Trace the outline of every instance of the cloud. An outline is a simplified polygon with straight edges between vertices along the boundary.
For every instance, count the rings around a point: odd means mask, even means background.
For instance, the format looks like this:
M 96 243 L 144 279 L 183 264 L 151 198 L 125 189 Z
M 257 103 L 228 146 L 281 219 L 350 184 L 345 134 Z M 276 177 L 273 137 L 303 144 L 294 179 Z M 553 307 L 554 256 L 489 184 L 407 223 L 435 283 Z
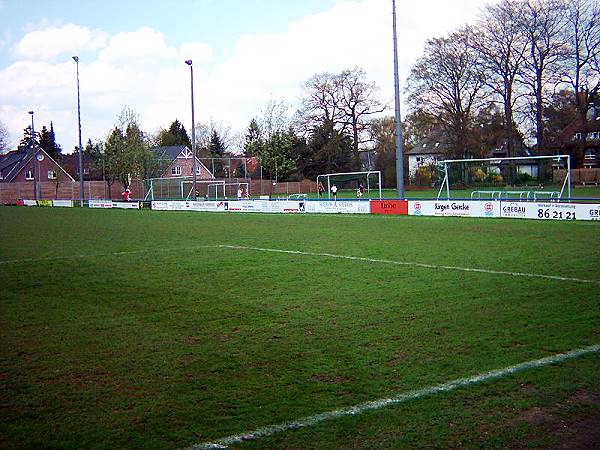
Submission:
M 91 29 L 70 23 L 60 26 L 56 26 L 40 30 L 30 31 L 13 47 L 12 52 L 16 59 L 24 59 L 32 61 L 50 61 L 57 57 L 66 53 L 70 55 L 77 54 L 83 51 L 91 51 L 100 49 L 106 45 L 107 34 L 98 30 L 89 30 Z
M 364 68 L 369 79 L 379 84 L 381 98 L 392 107 L 394 98 L 391 1 L 387 0 L 344 0 L 322 13 L 310 15 L 288 25 L 287 29 L 279 33 L 240 35 L 233 48 L 218 49 L 219 61 L 215 62 L 213 49 L 207 42 L 186 42 L 169 45 L 161 31 L 146 27 L 109 36 L 103 32 L 72 24 L 58 26 L 54 24 L 27 33 L 13 49 L 16 61 L 0 71 L 0 106 L 0 118 L 10 129 L 13 142 L 18 142 L 29 118 L 26 111 L 36 110 L 36 123 L 47 124 L 53 119 L 58 141 L 70 152 L 77 141 L 77 115 L 75 67 L 72 60 L 57 62 L 56 58 L 62 54 L 80 54 L 82 129 L 84 138 L 103 138 L 110 129 L 123 106 L 130 105 L 140 114 L 143 128 L 148 131 L 168 126 L 176 117 L 190 128 L 190 72 L 184 61 L 191 58 L 194 62 L 196 121 L 217 120 L 243 131 L 251 118 L 258 115 L 269 99 L 284 99 L 293 107 L 298 103 L 302 83 L 315 73 L 326 71 L 335 72 L 356 66 Z M 405 78 L 422 50 L 426 39 L 442 35 L 474 19 L 483 0 L 421 0 L 417 2 L 398 2 L 398 24 L 401 80 Z

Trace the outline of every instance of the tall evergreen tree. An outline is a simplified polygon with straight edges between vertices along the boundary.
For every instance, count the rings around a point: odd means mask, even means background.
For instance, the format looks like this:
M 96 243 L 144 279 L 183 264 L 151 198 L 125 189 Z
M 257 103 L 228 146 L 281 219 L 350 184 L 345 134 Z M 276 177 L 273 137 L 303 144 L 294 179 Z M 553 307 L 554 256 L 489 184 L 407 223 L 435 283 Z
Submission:
M 39 144 L 41 148 L 45 150 L 47 154 L 51 156 L 54 159 L 59 159 L 62 153 L 62 149 L 60 145 L 57 144 L 55 140 L 55 134 L 53 128 L 53 123 L 51 122 L 50 129 L 49 131 L 44 125 L 39 135 Z
M 185 145 L 191 149 L 192 145 L 191 140 L 183 124 L 177 119 L 171 123 L 169 129 L 160 131 L 156 140 L 157 146 L 170 146 Z
M 24 130 L 24 136 L 20 142 L 18 146 L 18 150 L 26 150 L 35 146 L 39 146 L 39 133 L 36 131 L 32 137 L 32 131 L 31 126 L 26 127 Z
M 244 156 L 248 157 L 253 156 L 258 152 L 260 145 L 262 145 L 262 133 L 259 125 L 256 119 L 253 118 L 250 122 L 245 136 L 244 149 Z

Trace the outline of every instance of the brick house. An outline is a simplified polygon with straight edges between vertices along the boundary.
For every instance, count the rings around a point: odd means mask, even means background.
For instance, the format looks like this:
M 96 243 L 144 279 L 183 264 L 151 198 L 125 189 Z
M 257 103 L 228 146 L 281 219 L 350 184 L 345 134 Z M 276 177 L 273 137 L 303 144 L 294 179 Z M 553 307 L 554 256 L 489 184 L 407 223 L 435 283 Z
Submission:
M 73 177 L 56 161 L 41 148 L 33 147 L 35 148 L 12 151 L 0 156 L 0 182 L 5 183 L 28 182 L 32 182 L 36 181 L 41 182 L 60 180 L 74 181 Z
M 161 176 L 162 178 L 185 177 L 193 177 L 193 156 L 191 150 L 185 145 L 174 146 L 158 147 L 152 149 L 158 160 L 164 165 L 165 169 Z M 197 179 L 202 180 L 209 180 L 215 178 L 211 171 L 196 157 L 196 171 Z
M 551 148 L 557 153 L 566 153 L 572 156 L 572 168 L 596 169 L 600 167 L 600 115 L 596 113 L 589 120 L 583 123 L 581 119 L 576 120 L 567 126 L 559 136 L 556 143 Z

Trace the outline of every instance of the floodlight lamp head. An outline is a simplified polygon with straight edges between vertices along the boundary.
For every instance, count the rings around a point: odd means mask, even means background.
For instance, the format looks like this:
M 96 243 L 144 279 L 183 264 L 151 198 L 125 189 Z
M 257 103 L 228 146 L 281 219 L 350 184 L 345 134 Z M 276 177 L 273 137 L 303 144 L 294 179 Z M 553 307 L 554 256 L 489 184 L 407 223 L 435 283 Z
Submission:
M 186 60 L 185 62 L 187 65 L 192 66 L 192 60 Z
M 79 61 L 79 57 L 77 56 L 73 56 L 72 58 L 77 64 Z
M 31 115 L 34 115 L 34 111 L 29 111 L 27 112 Z

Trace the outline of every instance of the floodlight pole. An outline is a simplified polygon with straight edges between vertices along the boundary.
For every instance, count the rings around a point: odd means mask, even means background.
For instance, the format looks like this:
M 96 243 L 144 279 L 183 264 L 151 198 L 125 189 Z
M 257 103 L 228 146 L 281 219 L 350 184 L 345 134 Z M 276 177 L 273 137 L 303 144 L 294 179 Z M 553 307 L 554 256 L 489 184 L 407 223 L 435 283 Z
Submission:
M 395 0 L 392 0 L 393 14 L 393 32 L 394 54 L 394 71 L 395 93 L 395 114 L 396 136 L 396 161 L 397 197 L 400 199 L 404 199 L 404 175 L 403 152 L 403 138 L 401 124 L 400 97 L 399 72 L 398 67 L 398 52 L 396 16 L 396 4 Z
M 35 199 L 37 200 L 39 196 L 39 186 L 40 170 L 40 166 L 39 161 L 36 156 L 37 174 L 36 176 L 34 168 L 34 191 Z M 35 135 L 34 126 L 34 111 L 27 111 L 31 116 L 31 134 L 30 147 L 33 152 L 34 146 Z
M 193 67 L 192 60 L 186 60 L 185 62 L 190 68 L 191 101 L 192 125 L 192 143 L 193 165 L 193 185 L 194 199 L 196 199 L 197 183 L 197 164 L 196 160 L 195 137 L 195 126 L 194 103 L 194 94 L 193 71 Z M 214 175 L 214 168 L 213 170 L 213 177 Z
M 81 125 L 80 102 L 79 67 L 79 60 L 78 56 L 73 56 L 72 59 L 76 62 L 77 84 L 77 94 L 78 116 L 78 133 L 79 141 L 78 154 L 79 174 L 80 196 L 80 207 L 84 207 L 84 187 L 83 170 L 82 153 L 83 149 L 82 146 Z

